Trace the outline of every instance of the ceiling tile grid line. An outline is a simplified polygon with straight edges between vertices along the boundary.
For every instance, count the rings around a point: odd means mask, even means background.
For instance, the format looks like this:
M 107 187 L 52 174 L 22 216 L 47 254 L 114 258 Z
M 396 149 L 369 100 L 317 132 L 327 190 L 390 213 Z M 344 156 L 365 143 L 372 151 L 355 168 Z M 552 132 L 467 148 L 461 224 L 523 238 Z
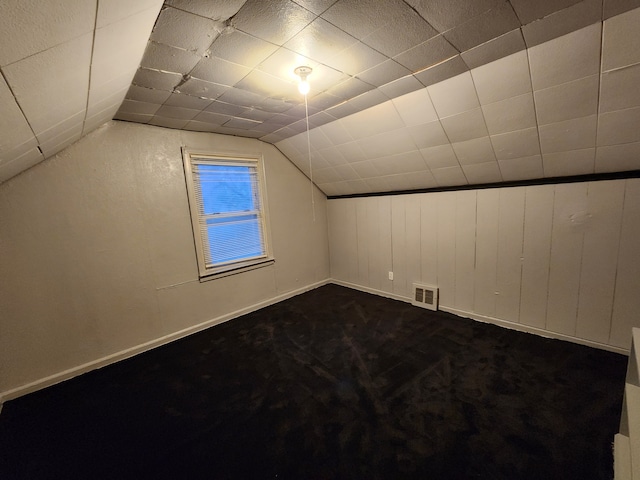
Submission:
M 581 78 L 576 80 L 572 80 L 537 91 L 542 92 L 555 89 L 559 86 L 568 88 L 567 93 L 570 97 L 573 93 L 574 96 L 581 97 L 581 90 L 578 88 L 575 94 L 575 84 L 586 84 L 592 93 L 590 98 L 593 98 L 593 107 L 590 107 L 591 102 L 585 102 L 586 106 L 576 103 L 583 110 L 576 112 L 567 114 L 569 118 L 555 118 L 551 115 L 548 125 L 559 127 L 565 127 L 567 122 L 573 123 L 568 128 L 580 128 L 580 122 L 587 122 L 586 128 L 590 128 L 592 133 L 586 137 L 588 143 L 590 138 L 594 138 L 596 134 L 593 123 L 593 119 L 596 107 L 598 103 L 597 93 L 599 89 L 599 75 L 597 74 Z M 524 148 L 519 152 L 513 152 L 502 150 L 503 153 L 498 155 L 497 171 L 501 172 L 502 168 L 507 165 L 505 161 L 511 159 L 516 159 L 520 158 L 532 160 L 528 161 L 529 165 L 537 164 L 537 168 L 534 167 L 535 172 L 540 172 L 541 159 L 539 154 L 542 150 L 541 139 L 545 133 L 552 143 L 554 140 L 553 132 L 540 132 L 539 130 L 540 126 L 544 126 L 543 122 L 536 121 L 536 128 L 527 130 L 522 130 L 523 133 L 530 132 L 530 139 L 529 143 L 530 147 Z M 557 153 L 563 153 L 563 151 L 572 152 L 584 152 L 593 159 L 595 152 L 595 144 L 591 144 L 583 145 L 579 143 L 572 145 L 570 141 L 557 143 L 556 140 L 556 145 L 550 144 L 543 156 L 545 159 L 545 169 L 544 176 L 555 176 L 559 173 L 564 174 L 574 174 L 574 172 L 560 172 L 549 163 L 556 159 Z M 630 134 L 618 141 L 618 144 L 628 143 L 631 144 L 637 143 L 640 138 L 635 138 Z M 446 110 L 446 105 L 441 107 L 447 113 L 473 107 L 473 101 L 469 100 L 465 107 L 449 107 L 454 110 Z M 592 159 L 589 167 L 586 171 L 582 166 L 577 166 L 580 174 L 593 173 L 595 167 Z M 494 150 L 498 150 L 496 147 L 496 141 L 501 137 L 508 136 L 505 134 L 497 136 L 493 134 L 490 138 Z M 537 118 L 540 113 L 542 107 L 539 100 L 535 106 L 534 111 Z M 635 119 L 636 110 L 629 108 L 631 114 Z M 527 60 L 526 65 L 527 70 L 532 69 Z M 639 121 L 629 122 L 633 125 L 638 125 Z M 504 176 L 500 172 L 501 178 L 496 180 L 505 180 Z M 441 124 L 443 119 L 450 117 L 439 117 Z M 589 150 L 578 150 L 586 146 Z M 598 31 L 598 38 L 602 37 L 600 31 Z M 397 107 L 398 99 L 394 103 Z M 402 111 L 398 112 L 402 117 Z M 460 157 L 458 156 L 458 161 L 460 164 Z M 428 92 L 433 89 L 427 88 Z M 527 89 L 531 91 L 531 86 Z M 530 95 L 536 93 L 532 91 Z M 587 108 L 586 112 L 583 108 Z M 458 150 L 458 154 L 462 151 Z M 532 168 L 528 165 L 528 169 Z M 457 99 L 458 103 L 461 100 Z M 525 58 L 528 58 L 528 54 Z
M 332 21 L 339 27 L 346 29 L 346 36 L 350 33 L 357 33 L 358 27 L 357 28 L 358 22 L 352 22 L 345 24 L 346 21 L 339 16 L 331 16 L 331 12 L 341 7 L 344 12 L 344 5 L 348 4 L 348 2 L 334 2 L 331 7 L 324 11 L 320 16 L 316 16 L 315 19 L 309 16 L 305 17 L 304 24 L 296 28 L 297 32 L 293 37 L 289 38 L 288 42 L 291 42 L 291 39 L 296 37 L 306 30 L 317 21 L 324 21 L 323 15 L 329 20 L 324 24 L 329 25 Z M 255 21 L 256 25 L 253 25 L 250 20 L 246 20 L 251 16 L 246 14 L 244 15 L 241 14 L 246 10 L 248 4 L 252 8 L 257 9 L 252 2 L 248 2 L 245 6 L 244 10 L 241 8 L 238 14 L 241 17 L 239 22 L 238 29 L 242 31 L 242 27 L 246 33 L 257 34 L 265 30 L 259 21 Z M 289 134 L 285 128 L 275 129 L 277 130 L 270 129 L 270 136 L 286 135 Z M 481 16 L 491 11 L 491 7 L 496 5 L 488 5 L 487 8 L 477 12 L 477 16 Z M 366 8 L 371 6 L 364 2 L 357 2 L 361 5 L 359 12 L 366 11 Z M 433 36 L 427 34 L 427 41 L 431 40 Z M 424 24 L 427 25 L 431 28 L 427 19 Z M 350 43 L 354 43 L 355 39 L 351 37 Z M 273 40 L 273 37 L 269 37 L 265 40 Z M 445 34 L 451 30 L 444 29 Z M 351 27 L 350 24 L 355 24 L 357 27 Z M 233 18 L 228 22 L 233 24 Z M 278 3 L 278 2 L 270 2 L 274 5 Z M 354 78 L 358 78 L 357 72 Z M 438 33 L 435 29 L 433 33 Z M 372 32 L 367 31 L 367 35 Z M 233 121 L 230 117 L 228 121 Z M 261 36 L 265 37 L 264 32 Z M 399 4 L 399 1 L 394 3 Z M 378 4 L 382 4 L 379 1 Z M 510 5 L 508 2 L 506 5 Z M 468 18 L 466 21 L 470 21 Z M 455 50 L 457 54 L 459 52 Z M 281 4 L 284 2 L 279 2 Z
M 20 134 L 13 140 L 8 131 L 0 133 L 0 156 L 0 168 L 1 182 L 20 170 L 16 161 L 31 167 L 38 145 L 48 157 L 112 118 L 160 126 L 250 137 L 277 144 L 305 133 L 304 98 L 297 93 L 293 69 L 302 63 L 312 67 L 308 123 L 333 143 L 319 150 L 318 164 L 333 170 L 341 189 L 414 186 L 418 183 L 445 185 L 528 176 L 550 176 L 549 172 L 582 172 L 590 162 L 592 169 L 629 168 L 637 143 L 639 95 L 634 87 L 640 77 L 640 0 L 395 0 L 230 0 L 222 3 L 187 0 L 143 0 L 132 5 L 121 2 L 67 2 L 63 10 L 56 2 L 38 9 L 35 2 L 6 1 L 0 19 L 0 70 L 10 89 L 9 100 L 0 99 L 0 104 L 15 112 L 18 105 L 32 130 L 26 137 L 19 115 L 10 114 Z M 407 99 L 421 100 L 425 110 L 410 110 Z M 289 157 L 305 152 L 294 140 Z

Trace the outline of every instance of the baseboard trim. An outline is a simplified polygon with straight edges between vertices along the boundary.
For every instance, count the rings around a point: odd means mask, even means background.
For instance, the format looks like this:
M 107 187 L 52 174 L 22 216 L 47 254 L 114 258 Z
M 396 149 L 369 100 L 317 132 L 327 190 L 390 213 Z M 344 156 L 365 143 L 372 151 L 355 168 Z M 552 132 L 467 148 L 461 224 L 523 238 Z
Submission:
M 403 296 L 389 292 L 376 289 L 335 279 L 331 278 L 330 283 L 361 291 L 388 298 L 405 302 L 411 303 L 411 298 Z
M 582 345 L 625 355 L 629 356 L 629 350 L 623 348 L 597 342 L 560 333 L 553 332 L 535 327 L 470 312 L 443 305 L 439 305 L 439 310 L 454 314 L 461 317 L 467 318 L 484 323 L 488 323 L 513 330 L 537 335 L 543 337 L 561 340 Z M 412 298 L 355 284 L 335 279 L 331 279 L 331 283 L 380 296 L 402 301 L 411 304 Z
M 187 328 L 101 358 L 37 380 L 22 386 L 5 391 L 0 393 L 0 413 L 3 403 L 83 374 L 134 356 L 144 352 L 233 319 L 306 292 L 330 283 L 330 278 L 284 293 L 263 301 Z

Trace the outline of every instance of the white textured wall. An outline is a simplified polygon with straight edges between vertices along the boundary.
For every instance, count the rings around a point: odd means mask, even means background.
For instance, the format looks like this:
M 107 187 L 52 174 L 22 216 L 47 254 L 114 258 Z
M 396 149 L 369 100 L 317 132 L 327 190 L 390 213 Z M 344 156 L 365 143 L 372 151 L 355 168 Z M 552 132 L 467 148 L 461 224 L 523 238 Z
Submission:
M 315 188 L 315 223 L 311 211 L 311 186 L 307 178 L 272 146 L 256 140 L 204 133 L 187 132 L 112 121 L 50 159 L 0 186 L 0 393 L 9 398 L 100 364 L 155 344 L 208 321 L 221 318 L 326 280 L 329 276 L 326 206 L 326 197 Z M 273 248 L 275 265 L 207 282 L 199 283 L 180 146 L 215 152 L 263 153 L 264 157 Z
M 640 325 L 640 179 L 595 182 L 328 200 L 331 277 L 340 282 L 383 294 L 410 299 L 413 281 L 439 285 L 441 307 L 466 316 L 615 350 L 628 349 L 631 341 L 631 327 Z M 394 281 L 388 280 L 388 271 L 394 271 Z

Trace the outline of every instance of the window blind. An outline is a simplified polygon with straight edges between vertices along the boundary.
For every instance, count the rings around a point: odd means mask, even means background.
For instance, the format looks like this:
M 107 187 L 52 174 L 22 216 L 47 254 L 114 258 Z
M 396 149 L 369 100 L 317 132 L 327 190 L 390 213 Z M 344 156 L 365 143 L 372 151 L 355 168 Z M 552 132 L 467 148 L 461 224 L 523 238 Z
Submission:
M 227 162 L 203 161 L 193 160 L 192 171 L 199 222 L 199 231 L 202 241 L 206 267 L 209 268 L 267 256 L 263 230 L 263 213 L 260 199 L 258 171 L 255 162 Z

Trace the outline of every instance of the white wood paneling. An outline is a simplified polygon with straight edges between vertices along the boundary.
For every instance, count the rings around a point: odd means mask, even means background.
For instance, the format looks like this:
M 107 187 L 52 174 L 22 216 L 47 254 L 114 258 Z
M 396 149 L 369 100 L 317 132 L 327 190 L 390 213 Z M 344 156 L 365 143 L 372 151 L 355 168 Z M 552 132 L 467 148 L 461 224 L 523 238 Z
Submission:
M 328 205 L 329 231 L 330 265 L 331 277 L 346 281 L 348 280 L 348 272 L 347 259 L 350 254 L 355 255 L 356 251 L 350 251 L 348 243 L 348 230 L 353 224 L 350 225 L 348 221 L 350 208 L 349 202 L 345 201 L 329 200 Z
M 437 266 L 438 262 L 437 251 L 437 194 L 426 194 L 420 196 L 420 236 L 421 282 L 431 285 L 437 285 Z
M 367 201 L 363 198 L 355 199 L 356 208 L 356 212 L 357 256 L 357 283 L 365 285 L 370 283 L 369 270 L 369 248 L 370 240 L 367 238 L 368 234 L 368 227 L 369 223 L 368 214 Z
M 553 185 L 526 187 L 525 200 L 522 277 L 520 305 L 520 322 L 527 325 L 545 329 L 548 288 L 554 197 L 555 189 Z
M 497 265 L 498 225 L 499 199 L 499 191 L 495 189 L 477 191 L 477 213 L 476 246 L 475 295 L 475 312 L 488 316 L 495 316 L 495 300 Z
M 421 281 L 421 220 L 420 197 L 416 195 L 407 195 L 405 198 L 405 206 L 406 210 L 405 219 L 406 245 L 406 288 L 407 296 L 412 297 L 412 283 Z
M 367 220 L 364 231 L 358 231 L 364 235 L 364 239 L 367 243 L 367 259 L 369 278 L 367 285 L 376 290 L 382 290 L 382 271 L 380 237 L 380 227 L 378 203 L 378 197 L 366 198 L 361 200 L 366 207 L 366 216 Z
M 474 279 L 475 259 L 476 227 L 476 191 L 462 191 L 456 193 L 456 218 L 455 241 L 455 308 L 466 311 L 472 311 L 474 306 L 475 277 Z
M 443 305 L 453 307 L 455 304 L 455 232 L 456 192 L 445 192 L 437 196 L 437 240 L 439 303 Z
M 392 249 L 391 222 L 391 199 L 388 197 L 379 197 L 378 201 L 380 245 L 379 257 L 378 261 L 380 261 L 382 278 L 381 277 L 382 287 L 382 291 L 393 293 L 393 282 L 388 279 L 388 272 L 393 270 Z
M 496 286 L 496 317 L 516 322 L 519 318 L 520 288 L 521 281 L 524 210 L 525 188 L 506 188 L 499 190 L 499 220 Z
M 640 324 L 636 311 L 640 311 L 640 204 L 640 179 L 578 183 L 348 199 L 329 201 L 331 265 L 334 278 L 399 298 L 411 299 L 411 284 L 417 280 L 440 288 L 440 304 L 443 308 L 502 325 L 509 324 L 527 331 L 544 332 L 559 338 L 570 338 L 579 343 L 628 349 L 631 326 Z M 394 271 L 394 281 L 387 280 L 388 271 Z
M 630 179 L 625 181 L 625 192 L 620 243 L 617 262 L 617 269 L 614 300 L 609 344 L 625 348 L 629 348 L 631 344 L 630 332 L 632 327 L 640 327 L 640 205 L 640 179 Z
M 579 285 L 583 240 L 587 219 L 587 183 L 582 183 L 556 185 L 550 264 L 549 291 L 547 309 L 547 329 L 569 335 L 575 335 Z
M 589 228 L 585 229 L 580 281 L 576 336 L 603 343 L 608 342 L 610 331 L 610 321 L 613 303 L 614 290 L 624 194 L 624 188 L 620 188 L 620 182 L 610 181 L 601 181 L 588 184 L 588 204 Z
M 393 293 L 402 296 L 407 296 L 408 292 L 406 287 L 407 281 L 406 239 L 405 202 L 406 196 L 393 196 L 391 199 L 391 209 L 393 266 L 394 279 L 393 282 Z

